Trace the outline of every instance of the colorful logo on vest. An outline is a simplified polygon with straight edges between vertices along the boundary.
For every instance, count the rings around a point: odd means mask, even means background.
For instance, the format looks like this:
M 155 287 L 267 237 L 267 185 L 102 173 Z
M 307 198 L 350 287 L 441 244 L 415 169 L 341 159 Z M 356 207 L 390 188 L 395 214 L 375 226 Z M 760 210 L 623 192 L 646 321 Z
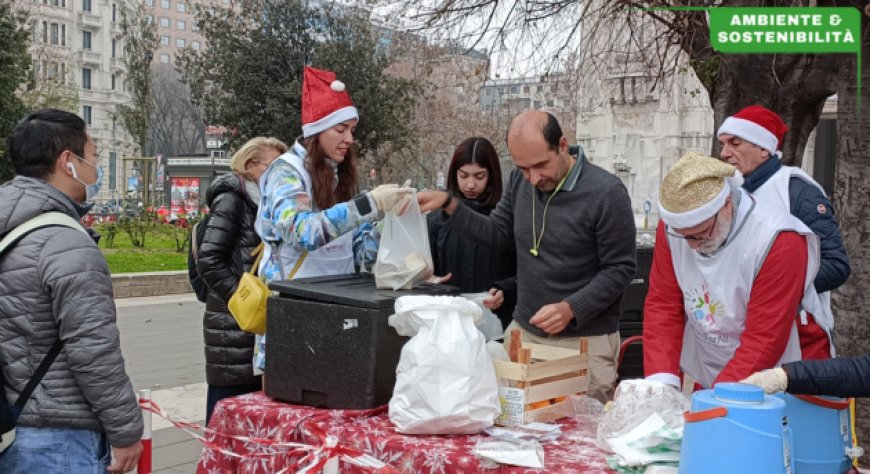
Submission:
M 693 326 L 694 326 L 706 333 L 712 333 L 719 332 L 720 328 L 717 322 L 717 316 L 721 316 L 722 306 L 720 302 L 712 298 L 706 285 L 703 285 L 701 289 L 692 289 L 684 293 L 686 311 Z

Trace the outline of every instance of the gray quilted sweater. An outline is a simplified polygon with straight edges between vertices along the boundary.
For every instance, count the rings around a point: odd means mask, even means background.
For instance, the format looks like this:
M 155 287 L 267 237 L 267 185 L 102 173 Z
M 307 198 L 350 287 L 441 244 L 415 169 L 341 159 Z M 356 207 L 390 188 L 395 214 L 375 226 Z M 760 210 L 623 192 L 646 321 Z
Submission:
M 33 394 L 18 422 L 20 426 L 89 429 L 106 433 L 111 445 L 120 447 L 133 444 L 140 439 L 143 429 L 142 418 L 122 357 L 110 276 L 105 259 L 93 241 L 78 230 L 62 227 L 51 227 L 31 232 L 0 259 L 0 367 L 8 385 L 5 389 L 8 402 L 14 402 L 58 336 L 64 341 L 63 349 Z M 78 218 L 86 211 L 60 191 L 42 180 L 18 176 L 0 187 L 0 236 L 40 213 L 56 211 Z

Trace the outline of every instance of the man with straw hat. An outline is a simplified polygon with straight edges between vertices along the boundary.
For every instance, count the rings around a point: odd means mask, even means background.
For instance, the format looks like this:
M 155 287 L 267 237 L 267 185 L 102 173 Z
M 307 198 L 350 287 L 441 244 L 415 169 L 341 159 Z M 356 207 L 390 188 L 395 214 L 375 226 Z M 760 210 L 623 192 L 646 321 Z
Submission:
M 813 280 L 819 266 L 819 241 L 810 229 L 788 213 L 759 202 L 741 187 L 743 179 L 735 167 L 710 157 L 689 153 L 680 160 L 664 178 L 660 193 L 660 212 L 663 222 L 659 225 L 644 318 L 644 364 L 647 377 L 680 387 L 679 373 L 684 372 L 706 388 L 719 381 L 738 381 L 759 370 L 802 359 L 796 316 L 801 306 L 814 316 L 808 324 L 818 325 L 825 334 L 830 334 L 833 319 L 825 312 L 813 287 Z

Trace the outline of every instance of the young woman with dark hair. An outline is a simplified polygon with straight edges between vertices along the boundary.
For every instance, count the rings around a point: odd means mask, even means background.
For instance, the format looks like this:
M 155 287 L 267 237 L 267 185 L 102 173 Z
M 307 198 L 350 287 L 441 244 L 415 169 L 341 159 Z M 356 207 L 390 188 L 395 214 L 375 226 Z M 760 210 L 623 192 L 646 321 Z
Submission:
M 471 293 L 488 291 L 492 296 L 484 303 L 497 314 L 504 328 L 510 323 L 516 300 L 516 274 L 515 251 L 495 251 L 478 246 L 465 239 L 456 231 L 446 225 L 446 217 L 443 211 L 433 211 L 428 216 L 429 239 L 436 275 L 452 274 L 451 284 L 459 287 L 462 292 Z M 447 186 L 449 192 L 457 196 L 467 205 L 481 214 L 488 215 L 501 199 L 502 191 L 502 178 L 498 154 L 489 140 L 481 137 L 471 137 L 461 142 L 455 149 L 448 172 Z
M 355 195 L 358 191 L 353 133 L 360 118 L 343 83 L 337 80 L 334 72 L 306 67 L 303 76 L 302 109 L 303 136 L 267 167 L 258 182 L 261 193 L 256 229 L 264 244 L 264 253 L 260 265 L 260 276 L 267 281 L 352 273 L 358 268 L 374 261 L 377 253 L 377 241 L 372 235 L 372 223 L 378 216 L 412 197 L 413 190 L 385 184 L 369 192 Z M 265 365 L 265 336 L 257 336 L 254 358 L 255 371 L 261 371 Z

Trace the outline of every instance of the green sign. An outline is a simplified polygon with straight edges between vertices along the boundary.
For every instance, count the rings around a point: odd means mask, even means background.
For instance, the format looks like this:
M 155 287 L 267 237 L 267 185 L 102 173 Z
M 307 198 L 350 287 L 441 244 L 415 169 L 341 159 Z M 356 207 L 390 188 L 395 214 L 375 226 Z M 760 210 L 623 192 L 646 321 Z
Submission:
M 710 40 L 714 49 L 724 53 L 860 53 L 861 49 L 861 23 L 860 12 L 854 8 L 813 8 L 791 7 L 765 8 L 743 8 L 721 7 L 707 10 L 709 14 Z

